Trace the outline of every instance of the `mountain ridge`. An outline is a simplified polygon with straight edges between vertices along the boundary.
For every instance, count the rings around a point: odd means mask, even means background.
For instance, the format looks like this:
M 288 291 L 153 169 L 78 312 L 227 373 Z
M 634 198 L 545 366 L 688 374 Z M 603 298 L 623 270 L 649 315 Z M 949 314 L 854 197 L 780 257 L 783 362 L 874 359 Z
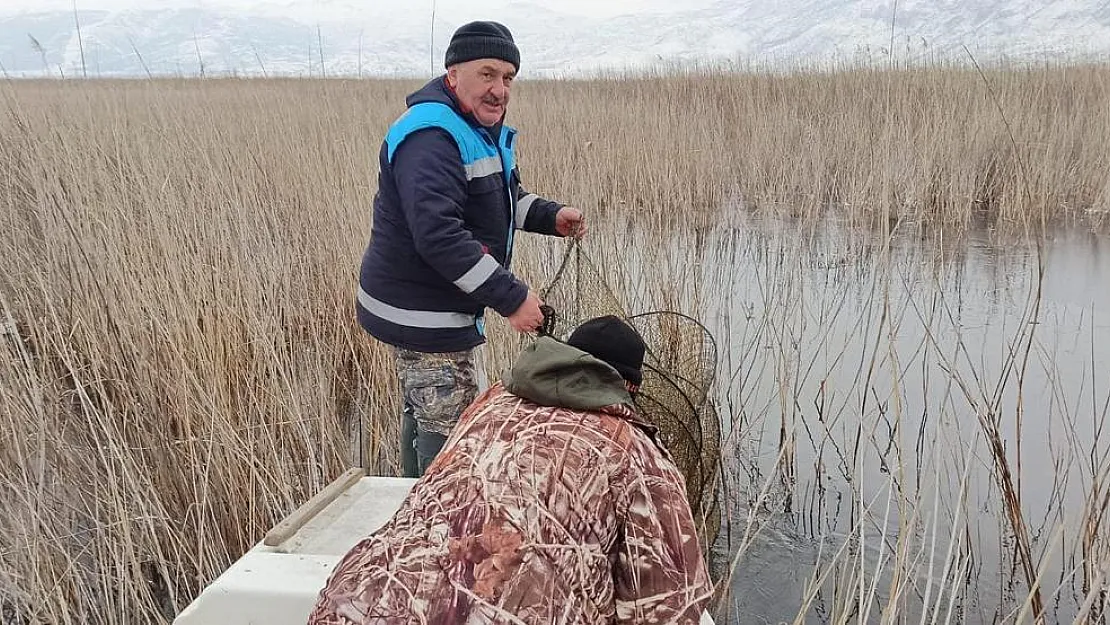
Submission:
M 613 15 L 591 16 L 556 10 L 528 1 L 501 2 L 498 11 L 448 9 L 437 13 L 433 38 L 431 13 L 362 6 L 348 0 L 318 0 L 312 12 L 295 3 L 264 1 L 227 8 L 167 5 L 160 8 L 49 10 L 0 15 L 0 70 L 10 76 L 74 76 L 127 77 L 179 75 L 356 76 L 427 76 L 442 69 L 442 54 L 455 27 L 470 19 L 495 18 L 510 26 L 522 51 L 522 76 L 560 76 L 679 63 L 731 63 L 735 65 L 804 67 L 837 61 L 888 62 L 892 41 L 894 60 L 906 62 L 965 59 L 969 50 L 978 60 L 1105 59 L 1110 51 L 1110 3 L 1066 0 L 1050 3 L 986 1 L 975 5 L 949 0 L 890 3 L 873 0 L 787 0 L 777 3 L 716 0 L 681 8 L 661 8 Z

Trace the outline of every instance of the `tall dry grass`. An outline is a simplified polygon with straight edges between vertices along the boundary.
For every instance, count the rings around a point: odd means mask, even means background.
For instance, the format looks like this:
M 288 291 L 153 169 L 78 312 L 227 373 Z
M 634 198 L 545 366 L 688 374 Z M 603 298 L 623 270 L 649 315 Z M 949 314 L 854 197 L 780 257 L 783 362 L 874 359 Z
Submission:
M 590 207 L 627 207 L 650 214 L 681 215 L 716 206 L 722 197 L 731 197 L 749 208 L 807 217 L 834 214 L 861 224 L 885 226 L 890 220 L 907 219 L 936 226 L 1017 228 L 1075 220 L 1105 223 L 1110 213 L 1110 158 L 1101 147 L 1110 137 L 1110 68 L 1095 65 L 998 70 L 918 68 L 894 71 L 875 69 L 778 75 L 692 75 L 638 80 L 527 84 L 519 89 L 526 103 L 513 110 L 514 120 L 526 128 L 531 180 L 541 188 L 556 188 Z
M 371 195 L 371 160 L 387 112 L 369 113 L 361 96 L 345 85 L 159 83 L 5 85 L 3 133 L 3 275 L 0 286 L 3 309 L 18 322 L 20 343 L 5 338 L 0 396 L 3 414 L 3 580 L 9 601 L 35 622 L 138 622 L 167 618 L 280 517 L 332 478 L 347 456 L 347 429 L 353 418 L 386 412 L 393 404 L 387 359 L 352 324 L 352 271 L 361 247 Z M 368 454 L 377 455 L 383 422 L 369 419 Z M 404 97 L 401 85 L 379 85 L 383 99 Z
M 396 402 L 388 352 L 367 339 L 353 320 L 352 297 L 359 256 L 365 243 L 381 136 L 415 83 L 368 81 L 163 81 L 159 82 L 11 82 L 0 85 L 0 309 L 15 329 L 0 337 L 0 594 L 3 613 L 45 623 L 128 623 L 167 620 L 276 521 L 356 458 L 385 473 L 393 469 Z M 602 263 L 626 267 L 628 254 L 652 259 L 657 271 L 621 279 L 622 295 L 638 303 L 698 313 L 696 298 L 682 296 L 689 269 L 682 255 L 667 255 L 671 228 L 703 239 L 720 222 L 723 204 L 810 218 L 831 214 L 882 229 L 903 218 L 959 232 L 982 226 L 1004 228 L 1106 219 L 1110 206 L 1106 145 L 1110 139 L 1110 68 L 1083 66 L 989 71 L 986 79 L 959 68 L 768 75 L 706 75 L 518 84 L 511 117 L 522 133 L 522 165 L 526 186 L 584 207 L 598 226 L 594 246 Z M 529 241 L 520 262 L 522 274 L 541 281 L 558 246 Z M 502 324 L 493 323 L 492 371 L 504 364 L 514 342 Z M 366 437 L 360 451 L 350 449 L 360 422 Z M 1092 511 L 1107 508 L 1092 494 Z

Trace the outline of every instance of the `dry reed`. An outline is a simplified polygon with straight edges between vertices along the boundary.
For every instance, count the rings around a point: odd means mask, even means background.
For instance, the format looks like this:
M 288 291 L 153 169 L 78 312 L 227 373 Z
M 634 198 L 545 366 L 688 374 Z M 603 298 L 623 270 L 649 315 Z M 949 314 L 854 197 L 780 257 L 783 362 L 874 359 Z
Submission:
M 0 256 L 0 309 L 5 331 L 0 336 L 0 592 L 3 612 L 43 623 L 127 623 L 168 619 L 281 517 L 360 455 L 377 472 L 394 470 L 396 401 L 388 351 L 368 340 L 353 321 L 352 292 L 368 226 L 380 136 L 416 83 L 376 81 L 11 82 L 0 85 Z M 812 219 L 833 216 L 884 230 L 903 219 L 960 233 L 981 227 L 1015 228 L 1080 221 L 1098 226 L 1109 216 L 1110 68 L 1096 65 L 988 71 L 997 103 L 974 72 L 957 68 L 766 75 L 705 75 L 519 83 L 511 121 L 523 130 L 522 165 L 526 186 L 584 207 L 595 221 L 598 258 L 625 273 L 618 283 L 629 301 L 699 314 L 699 297 L 676 297 L 692 271 L 685 256 L 673 253 L 668 229 L 702 240 L 724 227 L 722 205 Z M 1105 562 L 1106 458 L 1094 462 L 1086 547 Z M 781 480 L 793 481 L 792 447 L 803 425 L 790 419 L 790 361 L 780 360 L 782 436 Z M 524 242 L 520 273 L 538 283 L 557 251 L 550 243 Z M 515 346 L 503 324 L 493 320 L 492 371 L 503 365 Z M 958 546 L 943 562 L 942 586 L 953 584 L 967 565 Z M 653 277 L 636 276 L 628 255 L 655 259 Z M 995 108 L 1000 102 L 1013 129 L 1013 144 Z M 860 592 L 878 579 L 857 575 L 851 587 Z M 898 561 L 921 557 L 904 541 Z M 365 438 L 356 452 L 350 442 L 361 423 Z M 790 327 L 779 327 L 776 340 L 789 343 Z M 1089 580 L 1105 574 L 1094 559 Z

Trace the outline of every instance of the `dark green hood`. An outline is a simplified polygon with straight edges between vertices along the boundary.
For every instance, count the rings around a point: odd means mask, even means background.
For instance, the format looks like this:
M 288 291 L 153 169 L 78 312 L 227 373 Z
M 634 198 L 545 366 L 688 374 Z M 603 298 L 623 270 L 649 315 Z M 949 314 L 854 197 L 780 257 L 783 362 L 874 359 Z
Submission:
M 609 364 L 585 352 L 549 337 L 540 337 L 520 354 L 516 363 L 503 379 L 504 386 L 509 392 L 540 405 L 563 407 L 580 410 L 595 409 L 616 404 L 623 404 L 633 408 L 633 401 L 620 374 Z

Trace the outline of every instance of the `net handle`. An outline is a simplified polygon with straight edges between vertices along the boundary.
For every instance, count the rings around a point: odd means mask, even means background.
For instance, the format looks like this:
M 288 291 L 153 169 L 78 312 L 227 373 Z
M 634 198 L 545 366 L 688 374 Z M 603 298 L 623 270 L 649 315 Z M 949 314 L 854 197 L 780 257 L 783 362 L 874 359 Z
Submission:
M 543 321 L 537 332 L 540 337 L 546 336 L 550 337 L 554 337 L 555 330 L 557 319 L 557 314 L 554 308 L 548 304 L 544 304 L 539 307 L 543 315 Z

